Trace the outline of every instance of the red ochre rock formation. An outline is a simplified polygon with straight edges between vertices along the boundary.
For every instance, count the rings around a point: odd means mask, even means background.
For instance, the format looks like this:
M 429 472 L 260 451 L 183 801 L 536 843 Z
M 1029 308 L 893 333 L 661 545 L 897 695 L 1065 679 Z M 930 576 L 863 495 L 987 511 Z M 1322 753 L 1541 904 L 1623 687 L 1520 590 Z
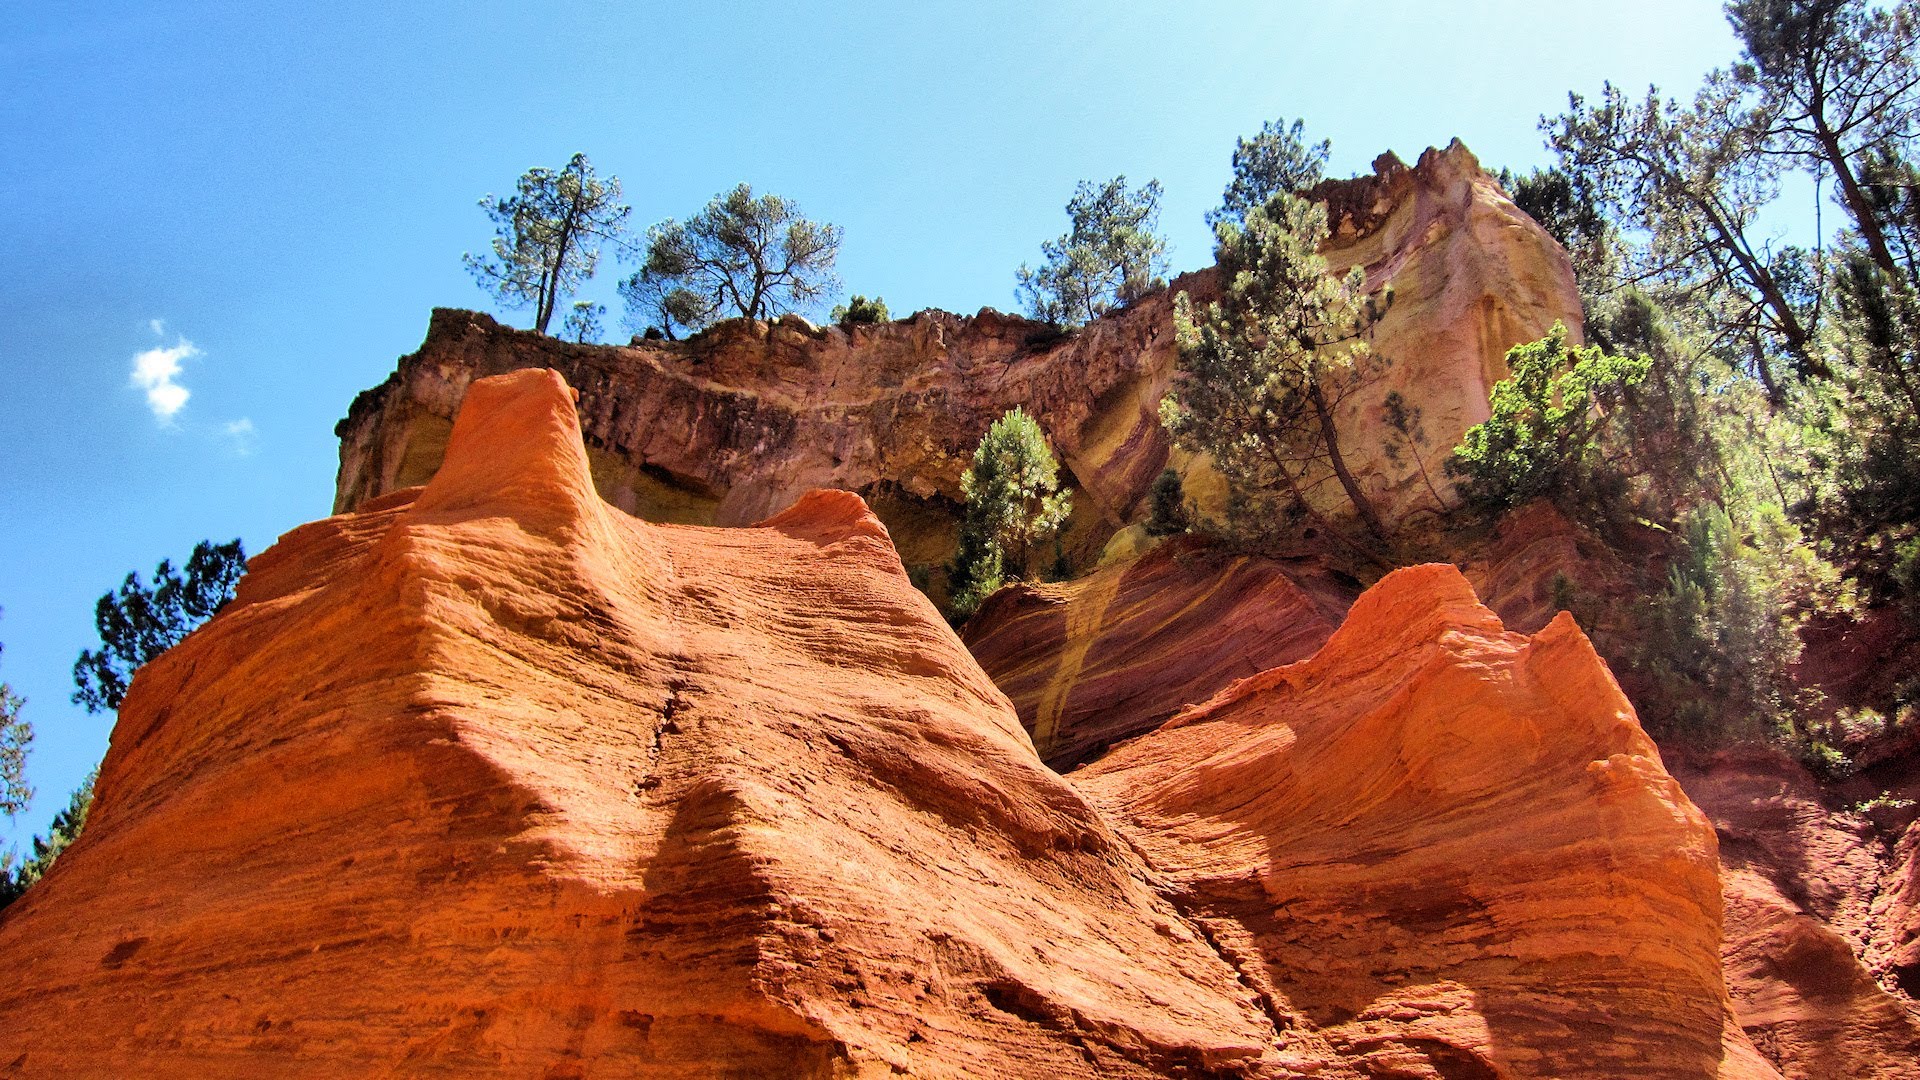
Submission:
M 1113 742 L 1140 735 L 1233 680 L 1311 656 L 1333 632 L 1358 591 L 1358 584 L 1306 560 L 1284 561 L 1227 553 L 1187 537 L 1165 542 L 1138 559 L 1116 563 L 1068 584 L 1017 584 L 993 594 L 963 629 L 963 639 L 975 658 L 1012 702 L 1041 756 L 1054 768 L 1066 769 L 1100 753 Z
M 0 1066 L 24 1076 L 1046 1076 L 1261 1075 L 1273 1034 L 1252 993 L 1154 890 L 1140 861 L 1073 790 L 1040 763 L 1003 698 L 904 574 L 882 526 L 851 493 L 817 492 L 755 529 L 650 526 L 606 509 L 591 489 L 572 400 L 557 374 L 528 371 L 473 385 L 433 483 L 296 530 L 255 560 L 234 604 L 139 675 L 121 713 L 85 836 L 0 923 Z
M 1920 1079 L 1920 1014 L 1895 989 L 1916 970 L 1911 955 L 1911 899 L 1914 889 L 1914 835 L 1889 850 L 1862 815 L 1829 811 L 1815 778 L 1776 750 L 1749 749 L 1683 757 L 1673 772 L 1716 828 L 1720 842 L 1725 909 L 1724 967 L 1738 1015 L 1756 1045 L 1794 1080 Z
M 1337 632 L 1313 658 L 1242 680 L 1148 735 L 1119 747 L 1069 777 L 1173 885 L 1177 901 L 1266 1000 L 1279 1028 L 1302 1056 L 1350 1061 L 1358 1075 L 1473 1077 L 1773 1076 L 1733 1021 L 1719 966 L 1720 898 L 1714 832 L 1667 773 L 1606 668 L 1568 616 L 1561 616 L 1532 638 L 1507 632 L 1452 566 L 1397 570 L 1360 597 Z
M 766 517 L 815 487 L 860 492 L 889 528 L 907 564 L 936 565 L 950 556 L 961 474 L 987 425 L 1016 405 L 1041 422 L 1076 494 L 1067 547 L 1075 566 L 1091 567 L 1110 534 L 1140 516 L 1151 481 L 1171 462 L 1188 475 L 1187 493 L 1209 506 L 1222 492 L 1217 475 L 1169 447 L 1157 413 L 1173 372 L 1172 297 L 1183 289 L 1203 303 L 1217 291 L 1213 272 L 1203 270 L 1065 337 L 1042 324 L 988 310 L 969 318 L 931 310 L 883 325 L 815 328 L 795 316 L 772 323 L 727 322 L 689 341 L 589 347 L 503 327 L 484 314 L 436 310 L 425 341 L 383 384 L 361 395 L 340 425 L 341 455 L 336 512 L 432 477 L 463 394 L 475 378 L 525 367 L 554 367 L 580 391 L 580 411 L 597 488 L 610 503 L 648 520 L 737 526 Z M 1505 374 L 1505 350 L 1543 335 L 1556 320 L 1578 329 L 1581 311 L 1569 261 L 1549 235 L 1517 208 L 1458 142 L 1408 167 L 1385 154 L 1371 176 L 1324 184 L 1312 194 L 1329 203 L 1335 235 L 1326 254 L 1335 270 L 1364 265 L 1372 288 L 1392 287 L 1393 299 L 1373 343 L 1392 363 L 1382 378 L 1344 401 L 1340 418 L 1349 462 L 1390 517 L 1432 501 L 1415 461 L 1445 490 L 1442 462 L 1466 428 L 1486 417 L 1490 386 Z M 1381 403 L 1396 390 L 1420 410 L 1424 442 L 1389 455 Z
M 1883 839 L 1863 816 L 1829 809 L 1898 778 L 1891 772 L 1844 799 L 1775 751 L 1683 753 L 1673 775 L 1717 827 L 1725 885 L 1722 969 L 1744 1031 L 1788 1077 L 1827 1080 L 1856 1077 L 1920 1078 L 1920 1017 L 1912 998 L 1920 983 L 1920 832 L 1909 811 L 1879 825 L 1900 843 Z M 1206 701 L 1235 677 L 1310 656 L 1343 620 L 1353 590 L 1307 561 L 1233 557 L 1187 538 L 1071 583 L 1012 587 L 995 595 L 962 631 L 976 657 L 1010 698 L 1044 756 L 1062 769 L 1098 755 L 1110 744 L 1154 731 L 1185 703 Z M 1623 577 L 1614 557 L 1550 507 L 1539 503 L 1510 516 L 1465 562 L 1465 575 L 1506 626 L 1536 631 L 1550 624 L 1567 591 L 1589 598 L 1618 595 Z M 1894 786 L 1893 796 L 1920 796 L 1920 781 Z
M 1314 658 L 1252 677 L 1066 780 L 1041 765 L 1009 704 L 907 579 L 885 529 L 854 494 L 818 491 L 753 529 L 646 525 L 607 508 L 594 493 L 571 395 L 553 372 L 521 372 L 472 385 L 434 480 L 294 531 L 255 560 L 234 604 L 136 677 L 102 769 L 89 828 L 42 882 L 0 917 L 0 1069 L 21 1076 L 701 1076 L 1720 1077 L 1773 1075 L 1724 1021 L 1713 833 L 1672 782 L 1586 640 L 1563 618 L 1532 639 L 1505 633 L 1450 567 L 1401 571 L 1365 595 Z

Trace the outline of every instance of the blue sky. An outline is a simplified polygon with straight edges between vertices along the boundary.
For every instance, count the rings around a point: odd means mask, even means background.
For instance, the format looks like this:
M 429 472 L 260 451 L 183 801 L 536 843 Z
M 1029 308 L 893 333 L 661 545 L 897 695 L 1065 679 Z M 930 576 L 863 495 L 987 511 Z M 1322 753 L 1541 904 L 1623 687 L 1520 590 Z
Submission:
M 1458 135 L 1491 167 L 1545 162 L 1535 120 L 1605 80 L 1688 91 L 1735 50 L 1717 3 L 1212 3 L 635 4 L 79 2 L 11 9 L 0 41 L 0 347 L 0 555 L 0 677 L 24 695 L 39 735 L 29 772 L 40 792 L 32 810 L 0 830 L 0 845 L 40 829 L 106 747 L 110 721 L 68 705 L 73 657 L 92 642 L 91 604 L 131 570 L 185 555 L 197 539 L 241 537 L 256 554 L 289 528 L 329 512 L 338 448 L 331 429 L 357 391 L 380 381 L 420 341 L 431 306 L 487 306 L 459 261 L 491 236 L 476 200 L 536 164 L 558 167 L 577 149 L 623 180 L 636 225 L 686 214 L 743 179 L 846 228 L 840 270 L 850 291 L 883 295 L 893 310 L 1012 308 L 1013 269 L 1066 226 L 1062 206 L 1080 178 L 1160 178 L 1176 270 L 1209 261 L 1203 212 L 1218 201 L 1233 141 L 1274 116 L 1304 116 L 1311 136 L 1334 140 L 1333 172 L 1356 173 L 1389 147 L 1408 160 Z M 610 264 L 585 294 L 616 308 Z

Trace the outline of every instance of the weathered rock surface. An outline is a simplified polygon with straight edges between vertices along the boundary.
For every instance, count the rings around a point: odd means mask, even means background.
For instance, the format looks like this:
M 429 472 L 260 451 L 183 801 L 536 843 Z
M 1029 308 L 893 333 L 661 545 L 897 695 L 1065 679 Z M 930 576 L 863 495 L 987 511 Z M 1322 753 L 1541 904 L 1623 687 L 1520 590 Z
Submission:
M 1122 561 L 1069 583 L 1013 586 L 993 594 L 963 629 L 963 639 L 978 662 L 1009 697 L 1041 756 L 1053 767 L 1064 770 L 1102 752 L 1111 743 L 1151 731 L 1186 706 L 1203 701 L 1232 680 L 1306 658 L 1324 645 L 1358 592 L 1358 584 L 1305 560 L 1286 561 L 1229 554 L 1183 537 L 1163 544 L 1139 559 Z
M 1331 1054 L 1361 1075 L 1472 1077 L 1774 1076 L 1733 1021 L 1719 965 L 1720 898 L 1714 832 L 1668 774 L 1606 668 L 1567 616 L 1530 638 L 1507 632 L 1452 566 L 1425 566 L 1395 572 L 1359 598 L 1340 629 L 1313 658 L 1240 681 L 1151 734 L 1120 746 L 1070 777 L 1177 889 L 1177 901 L 1263 995 L 1291 1049 L 1309 1058 Z
M 230 609 L 141 673 L 121 713 L 86 833 L 43 883 L 0 917 L 0 1067 L 25 1076 L 1025 1076 L 1272 1075 L 1270 1022 L 1232 971 L 1153 889 L 1138 857 L 1033 753 L 1010 708 L 903 572 L 883 528 L 850 493 L 816 493 L 758 528 L 718 530 L 645 525 L 608 510 L 591 491 L 572 400 L 556 374 L 527 372 L 473 384 L 434 482 L 295 531 L 257 559 Z
M 1865 816 L 1830 811 L 1813 776 L 1778 752 L 1758 749 L 1725 752 L 1676 763 L 1675 775 L 1714 824 L 1719 835 L 1725 898 L 1724 968 L 1739 1017 L 1755 1044 L 1792 1079 L 1920 1078 L 1920 1011 L 1897 989 L 1905 968 L 1902 897 L 1911 892 L 1914 870 L 1912 842 L 1888 851 Z
M 1077 494 L 1068 547 L 1075 566 L 1090 567 L 1108 536 L 1143 513 L 1143 495 L 1171 457 L 1156 411 L 1175 362 L 1171 315 L 1173 291 L 1188 290 L 1202 303 L 1217 290 L 1211 272 L 1200 272 L 1064 338 L 1041 324 L 987 310 L 972 318 L 931 311 L 886 325 L 815 328 L 792 316 L 772 324 L 726 323 L 689 342 L 586 347 L 500 326 L 486 315 L 437 310 L 420 351 L 401 359 L 394 376 L 356 401 L 338 430 L 343 444 L 335 510 L 344 511 L 432 476 L 466 387 L 478 377 L 526 367 L 557 368 L 578 391 L 596 486 L 610 503 L 649 520 L 728 525 L 757 521 L 818 486 L 857 491 L 886 523 L 908 564 L 937 564 L 950 554 L 960 475 L 985 427 L 1012 406 L 1023 405 L 1043 424 Z M 1348 455 L 1366 488 L 1392 517 L 1432 501 L 1416 462 L 1445 491 L 1440 464 L 1466 427 L 1486 417 L 1489 387 L 1505 374 L 1504 351 L 1541 335 L 1558 319 L 1578 328 L 1581 314 L 1570 265 L 1553 240 L 1509 201 L 1463 146 L 1426 152 L 1412 169 L 1385 154 L 1372 176 L 1322 185 L 1312 194 L 1328 202 L 1336 234 L 1327 254 L 1335 269 L 1364 265 L 1372 288 L 1392 287 L 1394 299 L 1374 343 L 1393 363 L 1386 376 L 1342 405 Z M 1380 403 L 1396 390 L 1420 407 L 1425 441 L 1389 459 Z M 1219 496 L 1218 477 L 1176 452 L 1190 494 L 1205 504 Z
M 818 491 L 753 529 L 648 525 L 608 509 L 593 492 L 573 402 L 556 374 L 522 372 L 473 384 L 433 481 L 295 531 L 255 560 L 234 604 L 139 676 L 121 714 L 87 831 L 40 885 L 0 916 L 0 1068 L 19 1076 L 630 1076 L 1757 1077 L 1774 1075 L 1726 1021 L 1712 831 L 1676 788 L 1584 638 L 1563 618 L 1531 639 L 1504 632 L 1450 567 L 1400 571 L 1364 596 L 1313 658 L 1257 675 L 1065 780 L 1041 765 L 1010 706 L 905 576 L 883 526 L 851 493 Z

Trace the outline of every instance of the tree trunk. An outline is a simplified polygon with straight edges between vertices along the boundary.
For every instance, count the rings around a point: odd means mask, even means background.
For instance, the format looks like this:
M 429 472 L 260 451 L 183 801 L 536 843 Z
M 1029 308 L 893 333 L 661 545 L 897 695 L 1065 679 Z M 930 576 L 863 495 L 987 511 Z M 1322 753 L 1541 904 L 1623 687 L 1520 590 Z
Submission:
M 1823 120 L 1816 118 L 1816 129 L 1825 157 L 1834 170 L 1836 183 L 1874 262 L 1891 280 L 1898 281 L 1901 275 L 1878 219 L 1875 215 L 1862 187 L 1850 168 L 1837 137 L 1828 130 Z
M 1387 533 L 1384 523 L 1348 468 L 1339 449 L 1332 412 L 1317 380 L 1309 381 L 1308 389 L 1333 471 L 1364 524 L 1375 539 L 1384 543 Z
M 571 238 L 576 229 L 580 198 L 576 196 L 562 221 L 554 257 L 548 272 L 544 275 L 539 296 L 536 303 L 536 332 L 546 334 L 557 303 L 557 292 L 569 250 Z

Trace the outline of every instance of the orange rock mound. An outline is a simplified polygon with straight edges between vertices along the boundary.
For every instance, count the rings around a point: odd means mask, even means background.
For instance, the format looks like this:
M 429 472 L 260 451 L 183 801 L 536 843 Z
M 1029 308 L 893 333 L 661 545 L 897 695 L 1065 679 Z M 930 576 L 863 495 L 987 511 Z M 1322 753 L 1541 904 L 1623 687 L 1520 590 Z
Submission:
M 905 576 L 882 527 L 853 494 L 818 492 L 756 529 L 653 527 L 608 511 L 592 491 L 571 395 L 553 372 L 528 371 L 474 383 L 434 482 L 295 531 L 255 561 L 235 603 L 136 679 L 99 779 L 95 814 L 79 844 L 0 923 L 0 1066 L 27 1076 L 1036 1076 L 1259 1075 L 1273 1035 L 1253 995 L 1150 885 L 1143 865 L 1074 791 L 1040 764 L 1008 705 Z
M 1175 887 L 1177 900 L 1265 998 L 1292 1050 L 1310 1058 L 1333 1057 L 1364 1077 L 1646 1077 L 1773 1076 L 1733 1021 L 1719 966 L 1720 899 L 1714 832 L 1669 776 L 1603 663 L 1566 615 L 1531 638 L 1507 632 L 1452 566 L 1401 569 L 1361 596 L 1332 640 L 1311 659 L 1250 678 L 1070 776 Z
M 1902 985 L 1902 892 L 1910 892 L 1916 867 L 1912 839 L 1888 850 L 1863 815 L 1833 812 L 1823 803 L 1819 784 L 1801 767 L 1775 750 L 1745 749 L 1680 760 L 1673 771 L 1719 832 L 1725 900 L 1724 966 L 1735 1007 L 1752 1040 L 1793 1080 L 1920 1080 L 1920 1012 L 1890 988 Z
M 1756 1077 L 1773 1075 L 1732 1026 L 1717 963 L 1719 900 L 1712 832 L 1672 782 L 1587 642 L 1564 617 L 1532 639 L 1506 633 L 1450 567 L 1401 571 L 1361 597 L 1345 624 L 1312 659 L 1256 675 L 1065 780 L 1042 765 L 1010 705 L 907 579 L 885 529 L 856 495 L 817 491 L 756 528 L 648 526 L 608 509 L 594 492 L 571 393 L 554 372 L 524 371 L 472 384 L 434 480 L 294 531 L 254 562 L 234 604 L 139 675 L 122 711 L 86 832 L 40 885 L 0 916 L 0 1068 L 20 1076 L 983 1077 Z

